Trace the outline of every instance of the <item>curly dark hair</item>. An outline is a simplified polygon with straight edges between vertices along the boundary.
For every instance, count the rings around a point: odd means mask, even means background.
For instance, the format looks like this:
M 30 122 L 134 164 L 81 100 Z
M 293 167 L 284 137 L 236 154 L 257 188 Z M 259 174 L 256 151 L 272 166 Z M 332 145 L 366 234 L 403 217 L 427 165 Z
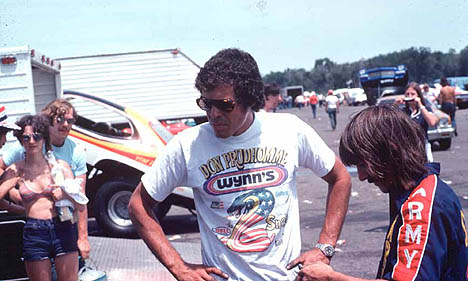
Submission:
M 42 135 L 45 141 L 46 151 L 49 151 L 53 148 L 51 148 L 49 132 L 49 120 L 48 116 L 43 114 L 39 115 L 28 115 L 24 116 L 19 120 L 15 123 L 22 129 L 20 130 L 14 131 L 14 136 L 18 139 L 21 144 L 22 142 L 22 138 L 26 126 L 32 126 L 33 132 L 38 133 Z
M 250 54 L 244 51 L 233 48 L 220 50 L 215 56 L 210 58 L 200 70 L 197 76 L 195 86 L 200 92 L 206 92 L 211 91 L 223 85 L 228 85 L 233 87 L 235 100 L 238 103 L 255 111 L 263 108 L 265 103 L 263 93 L 263 81 L 256 62 Z
M 383 105 L 381 106 L 372 106 L 365 109 L 355 115 L 346 127 L 341 137 L 339 149 L 340 156 L 344 164 L 348 166 L 361 164 L 366 167 L 370 178 L 379 179 L 387 183 L 394 190 L 407 190 L 413 188 L 415 183 L 415 179 L 421 177 L 427 170 L 424 164 L 427 162 L 425 148 L 425 135 L 421 127 L 395 105 Z

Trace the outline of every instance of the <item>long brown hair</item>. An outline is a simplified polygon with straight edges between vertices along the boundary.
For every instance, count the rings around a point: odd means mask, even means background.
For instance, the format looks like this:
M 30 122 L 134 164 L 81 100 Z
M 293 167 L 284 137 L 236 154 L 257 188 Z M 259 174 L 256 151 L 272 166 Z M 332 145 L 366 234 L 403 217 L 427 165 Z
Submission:
M 346 127 L 341 137 L 339 149 L 340 156 L 344 164 L 348 166 L 362 164 L 365 166 L 370 177 L 384 181 L 391 189 L 402 190 L 412 189 L 416 179 L 422 176 L 427 170 L 424 164 L 427 162 L 425 150 L 425 135 L 420 126 L 394 105 L 385 105 L 383 106 L 372 106 L 365 109 L 355 115 Z
M 425 107 L 426 105 L 425 99 L 423 95 L 420 87 L 418 83 L 414 82 L 412 82 L 408 84 L 405 89 L 405 92 L 410 88 L 414 89 L 417 93 L 418 97 L 420 98 L 421 102 Z

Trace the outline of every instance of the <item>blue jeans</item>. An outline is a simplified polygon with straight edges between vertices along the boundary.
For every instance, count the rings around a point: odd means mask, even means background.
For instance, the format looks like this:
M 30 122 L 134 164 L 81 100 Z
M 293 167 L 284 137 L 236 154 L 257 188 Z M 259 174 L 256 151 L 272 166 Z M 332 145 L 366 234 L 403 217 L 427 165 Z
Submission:
M 61 222 L 54 218 L 46 220 L 28 218 L 23 230 L 23 256 L 26 261 L 31 261 L 49 259 L 68 253 L 78 251 L 77 242 L 78 235 L 77 230 L 77 223 L 73 224 L 69 221 Z
M 328 113 L 331 125 L 333 130 L 337 129 L 336 128 L 337 123 L 336 116 L 336 109 L 328 109 Z
M 311 104 L 311 106 L 313 114 L 313 118 L 315 119 L 316 117 L 316 112 L 317 104 Z

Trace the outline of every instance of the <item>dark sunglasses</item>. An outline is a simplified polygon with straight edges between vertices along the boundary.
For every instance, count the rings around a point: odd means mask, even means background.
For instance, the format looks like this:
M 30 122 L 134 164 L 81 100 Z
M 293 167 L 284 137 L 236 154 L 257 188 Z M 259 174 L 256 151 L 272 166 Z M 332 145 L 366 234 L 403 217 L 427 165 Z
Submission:
M 74 118 L 65 119 L 63 116 L 60 116 L 56 118 L 57 122 L 60 124 L 64 124 L 65 122 L 65 120 L 68 124 L 73 125 L 76 121 L 76 119 Z
M 35 142 L 42 140 L 44 138 L 42 134 L 38 133 L 35 133 L 31 135 L 25 134 L 24 133 L 21 137 L 22 141 L 27 143 L 30 142 L 31 138 L 33 138 Z
M 214 99 L 210 99 L 203 97 L 201 97 L 196 100 L 197 104 L 202 110 L 207 111 L 211 110 L 213 106 L 220 110 L 228 113 L 229 112 L 233 111 L 233 110 L 235 106 L 236 102 L 230 99 L 220 99 L 222 100 Z

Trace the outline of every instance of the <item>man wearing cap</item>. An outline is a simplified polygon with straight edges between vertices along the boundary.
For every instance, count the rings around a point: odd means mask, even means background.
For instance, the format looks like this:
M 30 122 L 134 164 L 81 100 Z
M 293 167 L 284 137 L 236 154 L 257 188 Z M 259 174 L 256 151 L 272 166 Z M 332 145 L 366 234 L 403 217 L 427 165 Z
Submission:
M 6 136 L 8 132 L 15 130 L 20 130 L 20 127 L 13 123 L 10 123 L 8 117 L 6 113 L 6 109 L 4 105 L 0 105 L 0 149 L 2 148 L 6 141 Z M 3 199 L 4 200 L 0 200 L 0 209 L 9 211 L 10 212 L 18 214 L 22 214 L 24 213 L 24 209 L 23 207 L 7 201 Z M 0 170 L 2 174 L 3 171 Z
M 0 105 L 0 149 L 5 144 L 6 140 L 6 136 L 9 131 L 17 130 L 21 130 L 20 129 L 16 124 L 7 122 L 8 117 L 6 113 L 6 110 L 4 105 Z

